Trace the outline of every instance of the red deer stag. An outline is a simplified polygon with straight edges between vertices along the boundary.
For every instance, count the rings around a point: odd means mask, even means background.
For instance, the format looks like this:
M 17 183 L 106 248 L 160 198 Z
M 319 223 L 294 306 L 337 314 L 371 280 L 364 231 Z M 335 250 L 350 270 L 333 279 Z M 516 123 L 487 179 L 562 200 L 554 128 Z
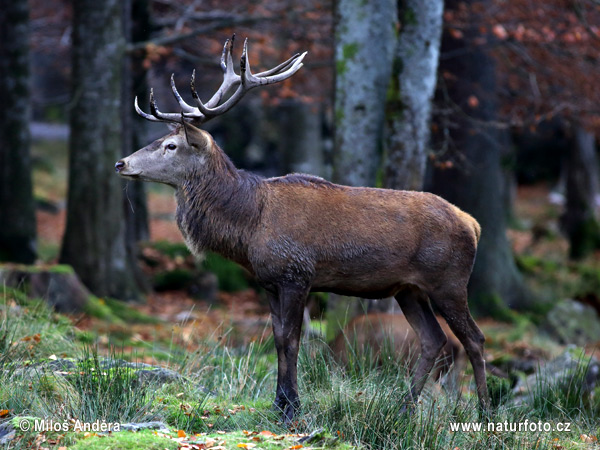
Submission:
M 297 361 L 305 301 L 309 292 L 322 291 L 366 298 L 395 297 L 421 342 L 421 354 L 411 387 L 412 400 L 417 398 L 436 359 L 448 340 L 431 309 L 430 301 L 434 303 L 464 347 L 472 363 L 481 407 L 486 409 L 488 402 L 483 353 L 484 337 L 470 315 L 467 303 L 467 285 L 475 258 L 481 228 L 472 217 L 441 198 L 430 193 L 341 186 L 310 175 L 296 174 L 266 179 L 237 169 L 208 133 L 196 127 L 229 110 L 252 88 L 286 80 L 300 69 L 305 54 L 297 55 L 268 71 L 251 74 L 246 41 L 242 52 L 240 75 L 234 72 L 232 60 L 233 39 L 225 43 L 221 59 L 224 80 L 209 102 L 203 103 L 196 92 L 192 75 L 191 90 L 196 106 L 191 106 L 182 99 L 171 76 L 171 87 L 182 113 L 164 113 L 159 111 L 150 91 L 150 114 L 143 112 L 135 101 L 136 111 L 147 120 L 176 123 L 174 131 L 116 163 L 116 171 L 124 178 L 158 182 L 174 186 L 177 203 L 176 220 L 188 246 L 196 255 L 205 249 L 216 252 L 240 264 L 253 274 L 268 293 L 278 360 L 278 370 L 275 406 L 281 409 L 286 420 L 291 420 L 300 404 L 297 385 Z M 235 92 L 226 100 L 221 102 L 233 87 Z

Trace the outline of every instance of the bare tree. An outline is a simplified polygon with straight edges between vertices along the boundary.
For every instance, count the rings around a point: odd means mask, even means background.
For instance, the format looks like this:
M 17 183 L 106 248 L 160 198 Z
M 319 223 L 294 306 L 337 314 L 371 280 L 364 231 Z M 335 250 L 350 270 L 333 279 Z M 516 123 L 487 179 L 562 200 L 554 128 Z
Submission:
M 0 111 L 0 216 L 2 224 L 0 228 L 0 259 L 24 263 L 33 263 L 36 257 L 36 230 L 34 200 L 32 191 L 29 122 L 30 117 L 29 68 L 29 11 L 27 2 L 16 2 L 12 0 L 0 0 L 0 97 L 2 104 Z

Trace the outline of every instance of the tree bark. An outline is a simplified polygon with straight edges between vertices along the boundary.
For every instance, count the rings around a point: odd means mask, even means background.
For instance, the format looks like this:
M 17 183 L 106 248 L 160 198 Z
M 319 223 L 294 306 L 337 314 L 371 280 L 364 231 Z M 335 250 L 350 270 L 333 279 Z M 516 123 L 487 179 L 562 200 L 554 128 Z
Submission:
M 354 186 L 374 186 L 376 179 L 376 174 L 379 167 L 386 93 L 389 84 L 393 54 L 395 46 L 396 6 L 394 0 L 375 0 L 367 2 L 361 2 L 354 0 L 338 0 L 336 8 L 336 37 L 335 60 L 336 64 L 335 103 L 334 181 Z
M 29 14 L 28 3 L 11 0 L 0 0 L 0 98 L 2 102 L 0 109 L 0 223 L 0 260 L 24 263 L 34 263 L 36 256 L 36 232 L 35 207 L 32 188 L 29 126 L 30 112 L 29 65 Z
M 136 112 L 133 107 L 135 95 L 142 98 L 147 94 L 146 71 L 143 66 L 145 51 L 139 50 L 125 56 L 122 67 L 121 87 L 122 101 L 121 107 L 122 123 L 122 157 L 128 156 L 146 144 L 143 142 L 145 121 Z M 145 183 L 137 182 L 128 182 L 126 186 L 123 205 L 126 224 L 126 241 L 129 264 L 132 269 L 137 285 L 145 292 L 150 291 L 150 284 L 138 263 L 140 249 L 139 242 L 150 240 L 146 197 Z M 150 33 L 149 0 L 122 0 L 123 22 L 123 33 L 127 42 L 135 42 L 149 39 Z
M 385 110 L 385 101 L 391 73 L 391 68 L 396 39 L 396 2 L 392 0 L 375 0 L 367 2 L 352 0 L 338 0 L 336 6 L 336 41 L 335 56 L 336 68 L 334 113 L 335 117 L 333 166 L 333 178 L 335 182 L 353 186 L 374 186 L 379 168 Z M 349 319 L 366 309 L 364 305 L 335 294 L 330 294 L 327 306 L 328 327 L 327 338 L 331 339 L 337 334 Z
M 278 131 L 278 154 L 283 156 L 283 173 L 305 173 L 324 177 L 324 167 L 322 130 L 320 106 L 312 104 L 307 104 L 295 99 L 287 99 L 276 108 Z
M 561 224 L 567 235 L 570 243 L 570 258 L 579 259 L 585 257 L 600 246 L 600 227 L 596 213 L 598 196 L 600 192 L 599 179 L 600 170 L 596 153 L 595 135 L 583 129 L 578 123 L 573 123 L 574 138 L 572 146 L 567 156 L 566 171 L 566 209 L 561 218 Z
M 145 145 L 145 126 L 147 122 L 136 113 L 133 107 L 134 97 L 145 98 L 149 91 L 146 81 L 147 72 L 143 64 L 146 55 L 145 50 L 138 50 L 129 55 L 124 64 L 122 94 L 123 92 L 123 156 L 127 156 Z M 145 183 L 129 183 L 127 187 L 125 206 L 125 213 L 127 224 L 127 242 L 137 247 L 137 243 L 141 241 L 146 241 L 150 239 Z M 150 36 L 151 25 L 149 0 L 127 0 L 123 2 L 124 12 L 124 31 L 126 39 L 130 42 L 135 43 L 148 40 Z M 136 248 L 129 253 L 133 255 L 138 252 Z
M 70 114 L 71 137 L 70 141 L 69 186 L 66 229 L 60 258 L 63 263 L 71 264 L 86 286 L 96 295 L 128 299 L 137 298 L 139 294 L 127 254 L 125 221 L 123 215 L 123 184 L 114 173 L 114 163 L 121 157 L 122 139 L 121 116 L 121 84 L 123 53 L 125 45 L 122 23 L 122 4 L 117 0 L 78 0 L 73 2 L 72 93 L 72 108 Z
M 463 30 L 463 37 L 445 32 L 442 41 L 442 57 L 440 63 L 440 73 L 447 73 L 445 89 L 440 90 L 440 109 L 448 114 L 440 118 L 441 123 L 438 143 L 445 139 L 455 158 L 453 167 L 433 170 L 433 191 L 473 215 L 479 222 L 482 228 L 482 234 L 469 287 L 469 297 L 473 311 L 479 314 L 501 314 L 504 307 L 524 307 L 527 297 L 522 278 L 517 269 L 506 234 L 506 215 L 504 199 L 504 179 L 501 166 L 502 144 L 506 142 L 505 131 L 494 125 L 497 118 L 497 99 L 494 61 L 476 41 L 482 38 L 491 38 L 480 34 L 477 17 L 473 17 L 470 26 Z M 466 4 L 475 11 L 475 3 L 481 9 L 487 8 L 490 2 L 472 0 Z M 458 8 L 459 0 L 447 1 L 447 9 Z
M 423 185 L 430 137 L 429 128 L 431 112 L 431 105 L 436 85 L 442 27 L 443 0 L 430 1 L 425 8 L 419 0 L 406 0 L 399 11 L 401 26 L 394 61 L 391 88 L 388 94 L 386 121 L 387 125 L 386 149 L 387 155 L 385 166 L 384 187 L 394 189 L 422 190 Z

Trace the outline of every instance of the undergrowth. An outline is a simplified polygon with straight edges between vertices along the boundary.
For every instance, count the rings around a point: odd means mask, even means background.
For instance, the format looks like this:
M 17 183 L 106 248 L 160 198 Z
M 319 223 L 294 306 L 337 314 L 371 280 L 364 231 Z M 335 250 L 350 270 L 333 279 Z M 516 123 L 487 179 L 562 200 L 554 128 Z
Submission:
M 409 371 L 403 362 L 392 356 L 376 359 L 369 353 L 353 358 L 350 367 L 341 367 L 325 343 L 315 340 L 304 345 L 299 356 L 299 384 L 302 406 L 294 423 L 289 426 L 281 422 L 279 413 L 272 410 L 271 403 L 275 390 L 276 360 L 271 343 L 253 343 L 241 348 L 229 347 L 226 342 L 210 341 L 194 354 L 179 353 L 170 360 L 182 377 L 172 383 L 143 383 L 136 377 L 136 369 L 122 360 L 135 360 L 137 355 L 125 355 L 115 351 L 107 357 L 101 356 L 94 345 L 73 344 L 74 330 L 67 320 L 56 315 L 41 303 L 19 304 L 12 295 L 4 295 L 0 307 L 0 408 L 6 419 L 27 416 L 56 420 L 70 420 L 120 422 L 162 421 L 172 428 L 189 434 L 222 432 L 236 434 L 243 430 L 268 430 L 274 433 L 308 433 L 322 429 L 330 438 L 327 445 L 381 450 L 404 449 L 555 449 L 586 448 L 582 435 L 591 441 L 599 435 L 600 411 L 597 399 L 586 390 L 590 362 L 582 358 L 576 369 L 555 380 L 540 378 L 527 396 L 515 397 L 506 382 L 489 380 L 495 408 L 486 416 L 481 414 L 469 379 L 460 390 L 445 389 L 430 381 L 416 404 L 409 402 Z M 526 421 L 548 423 L 552 431 L 497 432 L 487 430 L 487 423 L 522 423 Z M 88 449 L 81 436 L 68 433 L 59 439 L 61 445 Z M 28 448 L 35 436 L 19 432 L 7 448 Z M 453 431 L 454 423 L 482 424 L 482 431 Z M 558 432 L 555 427 L 560 423 L 570 423 L 570 432 Z M 52 362 L 63 361 L 64 367 L 56 367 Z

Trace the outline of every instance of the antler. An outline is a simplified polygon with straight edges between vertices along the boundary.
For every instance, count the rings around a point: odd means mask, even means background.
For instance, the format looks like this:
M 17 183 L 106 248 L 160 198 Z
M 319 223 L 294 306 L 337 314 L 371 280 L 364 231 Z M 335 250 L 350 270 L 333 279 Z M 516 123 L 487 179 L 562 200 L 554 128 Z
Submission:
M 157 109 L 152 88 L 150 92 L 150 114 L 146 113 L 139 108 L 137 96 L 134 103 L 136 112 L 145 119 L 157 122 L 174 122 L 181 123 L 182 117 L 196 124 L 201 124 L 231 109 L 249 90 L 259 86 L 277 83 L 291 77 L 303 66 L 302 61 L 307 53 L 296 54 L 286 61 L 271 69 L 252 75 L 248 55 L 248 39 L 245 40 L 240 63 L 240 75 L 236 74 L 233 68 L 233 59 L 232 54 L 235 34 L 231 39 L 227 39 L 224 45 L 220 63 L 223 74 L 223 82 L 214 95 L 205 104 L 201 101 L 195 88 L 195 69 L 191 79 L 191 93 L 197 104 L 197 108 L 185 102 L 177 90 L 174 80 L 174 75 L 171 76 L 171 89 L 182 110 L 182 113 L 163 113 Z M 224 97 L 232 88 L 236 88 L 235 92 L 223 103 L 219 104 Z

